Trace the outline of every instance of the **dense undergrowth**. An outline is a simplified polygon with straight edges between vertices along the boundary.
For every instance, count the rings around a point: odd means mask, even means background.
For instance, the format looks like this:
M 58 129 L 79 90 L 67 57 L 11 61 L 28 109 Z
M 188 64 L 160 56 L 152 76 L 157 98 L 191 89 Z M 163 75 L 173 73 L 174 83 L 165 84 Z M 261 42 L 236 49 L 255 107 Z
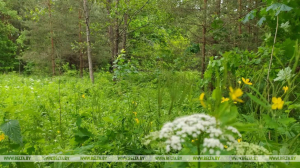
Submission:
M 197 147 L 204 148 L 198 139 L 192 137 L 184 143 L 181 150 L 166 151 L 164 142 L 158 141 L 144 143 L 148 135 L 160 130 L 165 123 L 173 120 L 178 117 L 200 113 L 205 113 L 215 117 L 225 125 L 235 126 L 243 137 L 235 137 L 238 144 L 251 148 L 255 147 L 264 148 L 271 154 L 277 154 L 286 155 L 299 154 L 299 114 L 297 100 L 297 94 L 292 94 L 296 88 L 290 81 L 287 90 L 282 90 L 282 84 L 273 84 L 272 88 L 278 92 L 272 96 L 277 97 L 282 96 L 284 103 L 281 108 L 280 102 L 269 101 L 264 99 L 266 95 L 255 81 L 259 81 L 259 76 L 252 78 L 253 84 L 245 79 L 231 84 L 237 88 L 226 87 L 226 82 L 219 80 L 215 82 L 219 85 L 212 93 L 206 86 L 205 94 L 201 94 L 199 102 L 200 89 L 199 85 L 204 82 L 198 78 L 199 74 L 195 72 L 173 72 L 164 71 L 160 73 L 147 74 L 141 73 L 128 75 L 125 80 L 113 81 L 113 75 L 107 72 L 96 73 L 95 84 L 91 84 L 88 78 L 78 78 L 65 75 L 51 78 L 35 76 L 24 76 L 16 74 L 5 74 L 0 76 L 0 96 L 1 102 L 0 107 L 2 122 L 12 126 L 11 132 L 4 130 L 5 136 L 1 141 L 1 154 L 32 155 L 62 154 L 67 155 L 83 154 L 90 155 L 135 155 L 168 154 L 197 155 Z M 198 163 L 34 163 L 38 167 L 170 167 L 195 167 Z M 253 167 L 263 166 L 268 167 L 274 163 L 259 164 L 255 163 L 225 163 L 229 167 L 238 167 L 242 166 Z M 19 167 L 34 167 L 33 163 L 2 163 L 2 166 Z M 218 154 L 240 154 L 237 148 L 230 151 L 231 146 L 219 150 Z M 201 166 L 218 167 L 223 163 L 202 163 Z M 246 150 L 244 154 L 267 154 L 265 153 L 250 153 Z M 282 166 L 294 166 L 281 163 L 276 164 Z M 203 151 L 199 154 L 209 154 L 209 151 Z

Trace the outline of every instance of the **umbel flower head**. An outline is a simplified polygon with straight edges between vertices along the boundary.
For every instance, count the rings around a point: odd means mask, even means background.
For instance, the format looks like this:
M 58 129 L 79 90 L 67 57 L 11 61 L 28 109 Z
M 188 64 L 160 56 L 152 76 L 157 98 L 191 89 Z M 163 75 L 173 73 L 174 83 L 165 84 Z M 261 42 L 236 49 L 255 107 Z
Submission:
M 236 151 L 236 155 L 266 155 L 271 154 L 268 150 L 261 146 L 250 143 L 244 142 L 239 142 L 241 143 L 236 143 L 229 147 L 228 148 L 227 150 L 230 151 L 230 150 L 234 150 Z
M 289 67 L 286 68 L 281 70 L 280 70 L 277 75 L 277 78 L 274 79 L 274 81 L 287 81 L 293 77 L 295 75 L 293 74 L 292 73 L 292 69 Z
M 231 126 L 223 127 L 224 128 L 217 127 L 221 124 L 215 120 L 215 118 L 205 114 L 196 114 L 182 117 L 176 119 L 172 122 L 165 123 L 159 133 L 159 139 L 166 139 L 165 144 L 166 142 L 166 151 L 168 152 L 172 149 L 181 151 L 182 147 L 181 143 L 186 142 L 191 142 L 192 139 L 203 138 L 203 152 L 209 151 L 211 155 L 214 153 L 218 154 L 221 152 L 218 150 L 223 150 L 225 145 L 230 147 L 233 143 L 237 143 L 236 139 L 233 135 L 240 137 L 242 136 L 237 129 Z

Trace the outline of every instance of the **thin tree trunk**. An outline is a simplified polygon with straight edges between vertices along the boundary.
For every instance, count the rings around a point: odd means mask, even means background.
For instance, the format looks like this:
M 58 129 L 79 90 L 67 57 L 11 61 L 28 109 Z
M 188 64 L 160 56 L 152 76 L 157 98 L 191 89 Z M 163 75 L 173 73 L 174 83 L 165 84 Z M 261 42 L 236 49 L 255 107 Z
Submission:
M 217 14 L 220 18 L 221 8 L 221 0 L 217 0 Z
M 252 5 L 251 2 L 252 4 L 251 0 L 248 0 L 248 14 L 251 10 Z M 248 25 L 248 29 L 249 37 L 251 37 L 251 25 L 249 20 Z
M 93 69 L 91 53 L 91 47 L 90 36 L 89 19 L 88 7 L 87 0 L 83 0 L 84 9 L 85 15 L 86 31 L 87 39 L 87 53 L 88 57 L 89 71 L 91 82 L 94 83 Z
M 255 38 L 256 50 L 258 48 L 259 44 L 258 43 L 258 39 L 259 29 L 256 25 L 255 32 Z M 257 9 L 259 0 L 256 0 L 255 3 L 255 9 Z M 258 21 L 256 18 L 256 23 Z
M 206 28 L 207 24 L 206 26 L 207 8 L 207 0 L 204 0 L 204 18 L 203 33 L 203 37 L 202 52 L 202 67 L 201 78 L 203 79 L 204 77 L 205 67 L 206 47 Z
M 111 72 L 113 69 L 114 56 L 117 54 L 115 54 L 114 43 L 114 35 L 112 23 L 112 21 L 110 18 L 110 24 L 108 28 L 108 34 L 110 46 L 111 54 L 111 58 L 110 62 L 111 66 Z M 111 0 L 107 0 L 106 8 L 107 8 L 108 15 L 109 17 L 111 13 L 110 9 L 111 11 Z
M 81 44 L 83 43 L 81 31 L 82 31 L 81 21 L 82 17 L 81 9 L 79 9 L 79 39 L 80 45 L 79 52 L 80 68 L 80 77 L 83 77 L 83 52 Z
M 55 73 L 55 64 L 54 49 L 54 45 L 53 34 L 54 34 L 52 26 L 52 20 L 51 5 L 51 0 L 48 0 L 48 5 L 49 15 L 50 25 L 51 41 L 51 52 L 52 68 L 52 74 L 54 77 Z
M 120 19 L 116 18 L 116 22 L 115 25 L 116 23 L 115 32 L 115 44 L 114 42 L 115 46 L 114 48 L 115 50 L 115 54 L 113 58 L 114 61 L 116 59 L 114 58 L 118 55 L 119 51 L 120 36 L 119 29 L 119 20 Z M 119 0 L 117 0 L 116 7 L 118 11 Z M 117 14 L 118 16 L 118 12 L 117 10 Z
M 239 0 L 239 19 L 241 19 L 242 15 L 242 0 Z M 240 21 L 239 24 L 239 34 L 242 34 L 242 25 Z
M 127 35 L 127 28 L 128 16 L 126 12 L 124 15 L 124 24 L 123 39 L 122 47 L 125 51 L 126 49 Z

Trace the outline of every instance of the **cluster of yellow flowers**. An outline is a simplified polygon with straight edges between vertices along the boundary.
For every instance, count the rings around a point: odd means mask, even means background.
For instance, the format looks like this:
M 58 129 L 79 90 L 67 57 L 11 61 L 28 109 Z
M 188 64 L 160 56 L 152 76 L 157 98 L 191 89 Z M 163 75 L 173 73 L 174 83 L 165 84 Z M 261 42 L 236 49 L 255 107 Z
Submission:
M 195 141 L 193 138 L 191 141 L 193 143 L 198 140 L 196 137 Z
M 136 118 L 137 115 L 137 112 L 133 112 Z
M 137 118 L 133 119 L 135 120 L 138 125 L 139 123 L 139 119 Z M 135 116 L 136 118 L 137 116 L 137 112 L 133 112 L 133 113 Z
M 241 103 L 245 102 L 241 99 L 239 98 L 243 95 L 243 91 L 239 88 L 234 89 L 231 87 L 229 87 L 229 94 L 230 98 L 222 97 L 221 103 L 223 103 L 229 101 L 231 99 L 233 102 L 233 103 L 237 104 L 239 102 Z M 282 97 L 273 97 L 272 99 L 272 103 L 273 103 L 271 107 L 275 110 L 276 109 L 282 109 L 284 104 L 284 101 L 280 98 Z M 201 93 L 199 99 L 201 104 L 205 109 L 207 106 L 204 100 L 205 93 Z M 250 79 L 246 79 L 242 77 L 242 81 L 247 85 L 252 85 L 252 82 L 251 84 Z M 283 88 L 285 94 L 289 88 L 287 87 L 289 86 L 284 86 Z M 239 84 L 241 84 L 241 81 L 238 81 Z
M 2 133 L 0 136 L 0 141 L 4 140 L 5 139 L 5 135 Z
M 133 101 L 132 102 L 133 105 L 137 106 L 137 102 Z

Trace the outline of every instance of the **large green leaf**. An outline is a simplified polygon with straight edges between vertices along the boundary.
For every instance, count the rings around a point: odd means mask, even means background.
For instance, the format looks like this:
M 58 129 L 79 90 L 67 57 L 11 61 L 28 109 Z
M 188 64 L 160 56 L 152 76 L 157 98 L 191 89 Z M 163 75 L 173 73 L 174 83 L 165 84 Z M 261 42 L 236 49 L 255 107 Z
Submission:
M 276 16 L 279 14 L 281 13 L 279 12 L 285 11 L 289 11 L 293 9 L 293 8 L 290 7 L 284 4 L 280 3 L 275 3 L 273 4 L 268 7 L 267 7 L 266 11 L 268 11 L 272 9 L 272 10 L 276 11 L 275 17 Z
M 0 126 L 1 129 L 4 133 L 6 135 L 13 141 L 19 144 L 22 144 L 23 143 L 22 138 L 20 126 L 18 121 L 16 120 L 11 120 L 5 123 Z

